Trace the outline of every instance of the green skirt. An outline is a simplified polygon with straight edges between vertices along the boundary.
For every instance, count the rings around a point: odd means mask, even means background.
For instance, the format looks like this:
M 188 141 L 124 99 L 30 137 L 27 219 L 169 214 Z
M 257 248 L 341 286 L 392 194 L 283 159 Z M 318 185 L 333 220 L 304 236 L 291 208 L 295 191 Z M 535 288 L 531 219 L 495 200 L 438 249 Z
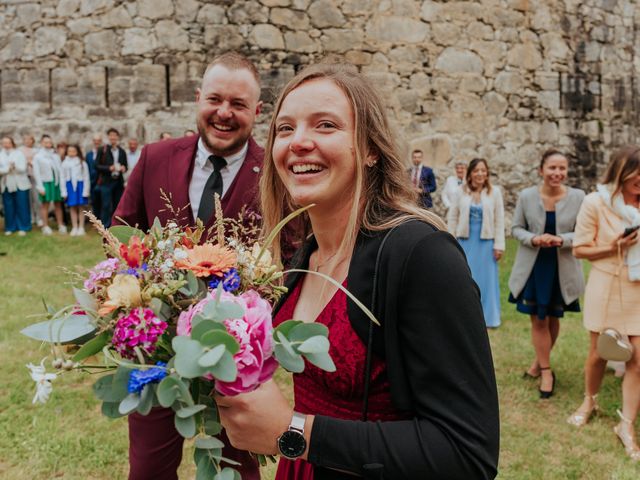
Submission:
M 62 201 L 62 197 L 60 191 L 59 185 L 52 181 L 49 182 L 44 182 L 44 186 L 45 194 L 43 195 L 39 194 L 40 202 L 58 202 Z

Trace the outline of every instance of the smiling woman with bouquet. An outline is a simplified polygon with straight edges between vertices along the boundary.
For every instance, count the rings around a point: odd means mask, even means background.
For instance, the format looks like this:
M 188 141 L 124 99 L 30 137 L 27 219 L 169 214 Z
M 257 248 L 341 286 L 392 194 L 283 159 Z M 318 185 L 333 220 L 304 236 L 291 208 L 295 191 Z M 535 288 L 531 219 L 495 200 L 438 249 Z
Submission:
M 272 381 L 250 393 L 231 397 L 216 396 L 221 420 L 234 446 L 260 453 L 282 455 L 277 474 L 278 480 L 364 478 L 413 479 L 435 478 L 488 479 L 496 475 L 499 442 L 498 405 L 493 366 L 478 293 L 461 250 L 437 216 L 416 207 L 415 193 L 406 185 L 404 167 L 394 143 L 381 100 L 367 80 L 349 65 L 321 64 L 307 68 L 288 83 L 278 101 L 270 127 L 261 188 L 265 226 L 268 231 L 295 207 L 314 204 L 304 219 L 310 236 L 297 256 L 297 267 L 316 273 L 292 272 L 287 279 L 288 294 L 281 300 L 273 324 L 292 317 L 329 330 L 330 352 L 337 369 L 332 374 L 309 365 L 294 377 L 295 404 L 292 408 Z M 347 287 L 380 320 L 378 326 L 337 286 Z

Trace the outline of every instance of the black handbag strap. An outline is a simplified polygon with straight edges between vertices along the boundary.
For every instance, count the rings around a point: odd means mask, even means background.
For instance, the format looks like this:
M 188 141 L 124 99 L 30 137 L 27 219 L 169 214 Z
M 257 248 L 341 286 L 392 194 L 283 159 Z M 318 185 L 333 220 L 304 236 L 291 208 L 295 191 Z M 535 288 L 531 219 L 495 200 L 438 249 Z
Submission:
M 371 375 L 371 368 L 373 349 L 374 324 L 370 320 L 369 324 L 366 356 L 365 360 L 364 379 L 363 407 L 362 412 L 362 421 L 367 421 L 369 395 Z M 377 281 L 380 261 L 385 243 L 393 232 L 399 225 L 396 225 L 386 233 L 378 249 L 375 263 L 373 279 L 373 285 L 370 310 L 376 316 L 377 286 Z

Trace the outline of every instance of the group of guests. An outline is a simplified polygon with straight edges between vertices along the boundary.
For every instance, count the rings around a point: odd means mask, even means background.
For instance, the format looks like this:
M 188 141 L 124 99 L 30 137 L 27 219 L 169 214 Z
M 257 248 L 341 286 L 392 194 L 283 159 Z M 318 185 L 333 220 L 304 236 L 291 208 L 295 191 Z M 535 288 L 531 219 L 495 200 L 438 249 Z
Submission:
M 55 146 L 51 136 L 45 133 L 40 139 L 40 148 L 35 147 L 34 135 L 24 135 L 22 145 L 18 148 L 12 136 L 3 136 L 0 154 L 0 183 L 5 221 L 5 235 L 17 234 L 23 237 L 35 225 L 41 228 L 42 235 L 53 234 L 48 215 L 53 211 L 58 233 L 68 234 L 67 223 L 71 225 L 70 236 L 85 236 L 85 221 L 84 210 L 91 208 L 94 214 L 108 227 L 111 223 L 111 218 L 120 199 L 130 171 L 137 163 L 141 150 L 137 139 L 129 138 L 126 150 L 120 146 L 120 133 L 111 127 L 107 132 L 108 144 L 104 144 L 102 135 L 93 135 L 91 146 L 85 156 L 80 145 L 60 142 Z
M 539 166 L 540 183 L 522 190 L 517 200 L 511 231 L 519 246 L 509 280 L 509 302 L 515 303 L 517 311 L 530 316 L 535 358 L 524 374 L 524 378 L 539 379 L 539 397 L 546 400 L 554 394 L 556 378 L 551 365 L 551 353 L 560 332 L 560 320 L 566 312 L 581 312 L 579 297 L 584 293 L 583 323 L 590 334 L 590 345 L 585 364 L 585 396 L 583 402 L 567 420 L 571 425 L 583 426 L 598 409 L 597 397 L 607 363 L 597 351 L 598 338 L 604 329 L 613 329 L 630 345 L 631 357 L 627 362 L 622 387 L 622 408 L 618 413 L 620 421 L 614 429 L 628 456 L 635 461 L 640 460 L 640 454 L 633 427 L 640 405 L 640 245 L 637 240 L 640 223 L 640 147 L 630 146 L 615 152 L 596 191 L 585 196 L 585 192 L 567 185 L 570 162 L 567 156 L 554 148 L 543 153 Z M 500 295 L 497 264 L 504 251 L 504 207 L 499 188 L 490 184 L 487 160 L 475 158 L 468 164 L 464 181 L 453 196 L 448 211 L 448 228 L 464 249 L 471 272 L 481 292 L 482 305 L 487 328 L 500 326 Z M 592 264 L 586 290 L 580 259 L 588 260 Z

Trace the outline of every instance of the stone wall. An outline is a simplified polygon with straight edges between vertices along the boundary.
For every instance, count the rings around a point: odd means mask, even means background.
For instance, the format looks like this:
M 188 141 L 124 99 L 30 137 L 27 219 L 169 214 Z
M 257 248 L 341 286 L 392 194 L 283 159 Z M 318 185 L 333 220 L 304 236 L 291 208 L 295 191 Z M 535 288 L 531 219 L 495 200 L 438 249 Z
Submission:
M 264 85 L 263 98 L 267 104 L 256 133 L 263 140 L 274 94 L 298 69 L 329 54 L 341 56 L 366 72 L 383 93 L 402 146 L 425 150 L 428 163 L 435 167 L 441 178 L 452 171 L 452 160 L 486 157 L 512 205 L 519 188 L 536 180 L 536 167 L 541 151 L 554 145 L 575 155 L 572 182 L 590 189 L 611 152 L 618 145 L 637 140 L 639 44 L 635 26 L 640 18 L 640 7 L 632 0 L 492 0 L 464 1 L 372 0 L 137 0 L 0 0 L 0 131 L 14 134 L 51 132 L 55 138 L 87 142 L 90 134 L 112 126 L 151 142 L 165 129 L 175 136 L 194 126 L 193 95 L 206 62 L 219 52 L 232 49 L 246 53 L 259 65 Z

